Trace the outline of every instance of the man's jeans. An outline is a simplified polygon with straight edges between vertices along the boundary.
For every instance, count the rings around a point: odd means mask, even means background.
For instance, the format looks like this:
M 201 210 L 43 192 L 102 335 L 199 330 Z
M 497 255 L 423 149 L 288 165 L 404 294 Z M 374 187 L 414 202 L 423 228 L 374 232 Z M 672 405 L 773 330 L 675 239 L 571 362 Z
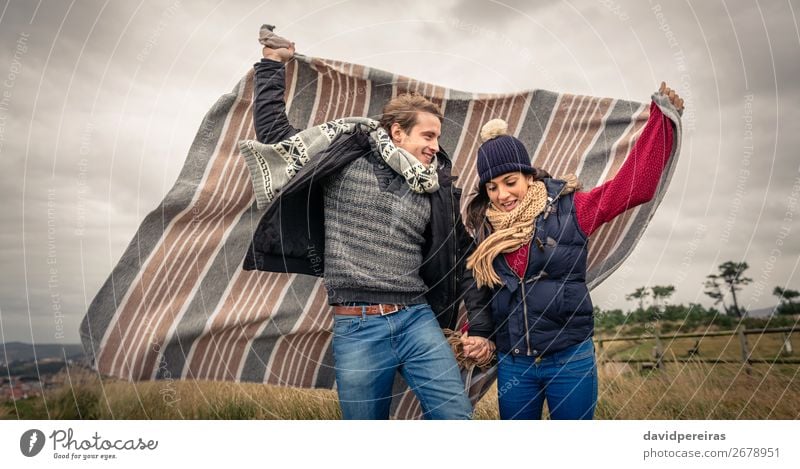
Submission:
M 538 363 L 534 357 L 505 354 L 499 356 L 498 369 L 498 399 L 501 419 L 541 419 L 543 404 L 546 398 L 551 419 L 592 419 L 597 401 L 597 371 L 592 338 L 585 341 L 558 352 L 543 357 Z
M 455 358 L 429 305 L 421 304 L 410 306 L 388 315 L 335 316 L 333 345 L 339 401 L 344 419 L 387 419 L 389 415 L 393 383 L 396 371 L 400 372 L 421 403 L 425 418 L 434 419 L 467 419 L 471 417 L 472 407 L 466 395 Z

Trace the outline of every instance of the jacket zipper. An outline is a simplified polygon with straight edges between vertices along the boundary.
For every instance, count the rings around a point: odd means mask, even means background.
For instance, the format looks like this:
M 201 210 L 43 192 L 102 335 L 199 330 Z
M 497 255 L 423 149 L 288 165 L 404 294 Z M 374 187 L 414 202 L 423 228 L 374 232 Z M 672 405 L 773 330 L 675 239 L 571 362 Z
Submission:
M 525 331 L 525 337 L 527 350 L 526 351 L 526 356 L 532 356 L 532 351 L 530 341 L 529 322 L 528 324 L 527 306 L 525 286 L 524 276 L 519 276 L 515 270 L 509 265 L 505 255 L 501 254 L 505 263 L 514 275 L 518 277 L 519 285 L 522 291 L 522 295 L 523 315 Z M 529 262 L 531 245 L 530 244 L 526 255 L 525 272 L 526 274 L 527 272 Z
M 458 273 L 459 269 L 457 264 L 458 260 L 458 247 L 459 245 L 457 237 L 458 231 L 456 225 L 457 221 L 456 212 L 456 207 L 454 193 L 454 186 L 451 182 L 450 190 L 451 200 L 451 209 L 453 237 L 454 246 L 452 250 L 453 258 L 453 271 L 454 271 L 452 287 L 452 294 L 451 298 L 456 298 L 458 296 Z M 454 321 L 458 321 L 458 309 L 454 307 Z

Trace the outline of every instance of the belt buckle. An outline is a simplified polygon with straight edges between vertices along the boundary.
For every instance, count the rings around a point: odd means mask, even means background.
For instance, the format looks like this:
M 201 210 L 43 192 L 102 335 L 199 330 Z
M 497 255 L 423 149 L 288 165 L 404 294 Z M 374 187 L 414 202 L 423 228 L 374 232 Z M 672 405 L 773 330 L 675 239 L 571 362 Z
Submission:
M 392 305 L 394 309 L 390 311 L 385 311 L 384 308 L 384 304 L 379 304 L 378 306 L 379 310 L 379 314 L 382 316 L 386 316 L 395 313 L 400 309 L 397 304 Z

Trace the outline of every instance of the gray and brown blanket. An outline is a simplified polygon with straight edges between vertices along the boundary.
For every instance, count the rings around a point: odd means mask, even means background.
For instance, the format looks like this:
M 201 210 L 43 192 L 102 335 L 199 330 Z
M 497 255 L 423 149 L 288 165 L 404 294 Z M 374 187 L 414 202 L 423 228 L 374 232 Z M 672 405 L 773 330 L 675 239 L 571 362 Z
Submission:
M 156 209 L 147 215 L 113 271 L 92 302 L 80 329 L 83 344 L 98 373 L 131 380 L 180 379 L 248 381 L 287 386 L 332 388 L 335 384 L 331 344 L 332 313 L 321 278 L 242 270 L 242 261 L 263 210 L 257 208 L 248 169 L 236 142 L 255 138 L 252 122 L 253 71 L 248 72 L 231 93 L 223 95 L 205 116 L 176 183 Z M 444 114 L 441 144 L 453 157 L 453 174 L 461 176 L 457 185 L 469 189 L 477 177 L 474 169 L 480 126 L 493 117 L 507 120 L 510 130 L 530 148 L 534 164 L 554 174 L 576 173 L 587 190 L 613 177 L 648 118 L 649 105 L 630 101 L 557 93 L 538 89 L 502 95 L 461 92 L 358 65 L 297 55 L 287 66 L 287 110 L 294 127 L 306 128 L 347 116 L 377 117 L 385 101 L 401 92 L 417 91 L 440 105 Z M 588 279 L 593 287 L 614 271 L 630 254 L 662 198 L 677 161 L 677 154 L 673 154 L 654 201 L 624 213 L 592 235 Z M 394 417 L 409 418 L 420 415 L 412 394 L 405 391 L 394 400 Z M 476 374 L 472 379 L 472 398 L 477 399 L 492 381 L 492 372 Z

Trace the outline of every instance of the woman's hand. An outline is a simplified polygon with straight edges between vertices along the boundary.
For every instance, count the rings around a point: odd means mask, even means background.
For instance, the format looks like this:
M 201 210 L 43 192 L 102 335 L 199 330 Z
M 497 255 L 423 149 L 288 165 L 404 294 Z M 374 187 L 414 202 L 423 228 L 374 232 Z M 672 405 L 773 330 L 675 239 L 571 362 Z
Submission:
M 487 362 L 491 357 L 495 350 L 495 344 L 491 341 L 482 337 L 469 337 L 466 333 L 461 339 L 464 346 L 464 353 L 467 357 L 475 360 L 476 362 L 481 363 Z
M 676 91 L 666 86 L 666 83 L 662 81 L 659 90 L 659 94 L 667 96 L 672 104 L 676 109 L 678 111 L 682 111 L 684 107 L 684 100 L 678 95 Z

